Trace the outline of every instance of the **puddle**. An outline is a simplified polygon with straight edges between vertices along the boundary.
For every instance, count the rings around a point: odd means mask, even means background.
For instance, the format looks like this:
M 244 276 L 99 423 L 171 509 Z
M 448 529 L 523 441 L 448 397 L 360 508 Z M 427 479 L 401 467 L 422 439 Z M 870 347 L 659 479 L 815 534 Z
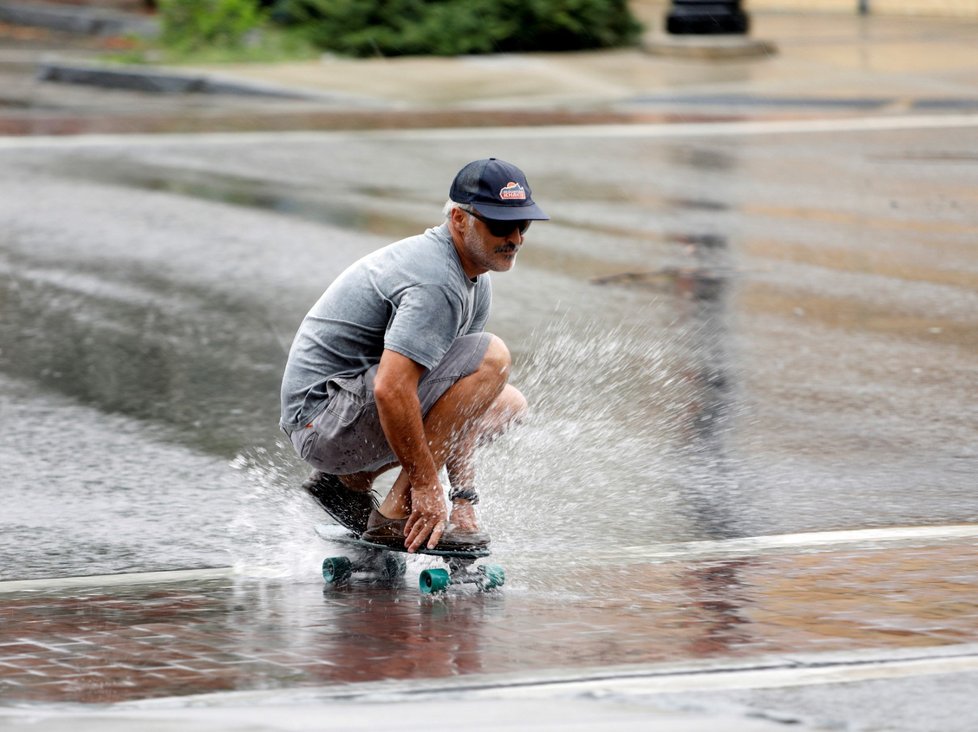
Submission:
M 59 172 L 81 179 L 130 188 L 162 192 L 278 213 L 313 222 L 382 235 L 400 235 L 407 230 L 417 229 L 421 224 L 411 219 L 377 208 L 368 212 L 358 207 L 336 204 L 327 196 L 318 197 L 292 190 L 290 186 L 281 182 L 270 184 L 262 180 L 187 169 L 158 168 L 146 163 L 128 164 L 123 161 L 102 161 L 93 165 L 81 157 L 63 161 L 58 167 Z M 403 198 L 400 192 L 368 187 L 361 189 L 351 189 L 351 193 L 369 198 Z
M 0 333 L 0 367 L 5 373 L 34 380 L 45 389 L 53 389 L 105 411 L 170 425 L 182 443 L 226 455 L 241 443 L 262 444 L 268 437 L 264 415 L 276 413 L 282 347 L 253 325 L 264 317 L 260 312 L 207 290 L 186 285 L 179 287 L 131 266 L 119 266 L 113 271 L 76 264 L 63 268 L 36 265 L 24 258 L 8 258 L 0 263 L 0 299 L 4 304 Z

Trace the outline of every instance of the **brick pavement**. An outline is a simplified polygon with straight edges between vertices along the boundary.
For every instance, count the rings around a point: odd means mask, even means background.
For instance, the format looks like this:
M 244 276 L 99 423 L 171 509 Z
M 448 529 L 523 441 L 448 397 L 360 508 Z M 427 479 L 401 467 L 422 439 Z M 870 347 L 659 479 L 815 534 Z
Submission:
M 834 551 L 625 566 L 611 571 L 573 569 L 576 574 L 553 578 L 550 588 L 520 587 L 518 576 L 505 591 L 484 595 L 464 593 L 437 600 L 419 597 L 411 581 L 397 587 L 360 585 L 326 590 L 313 583 L 232 579 L 0 595 L 0 699 L 6 702 L 107 702 L 217 691 L 333 685 L 388 679 L 414 679 L 554 669 L 864 649 L 892 650 L 978 641 L 978 599 L 973 590 L 978 568 L 974 539 L 916 547 Z

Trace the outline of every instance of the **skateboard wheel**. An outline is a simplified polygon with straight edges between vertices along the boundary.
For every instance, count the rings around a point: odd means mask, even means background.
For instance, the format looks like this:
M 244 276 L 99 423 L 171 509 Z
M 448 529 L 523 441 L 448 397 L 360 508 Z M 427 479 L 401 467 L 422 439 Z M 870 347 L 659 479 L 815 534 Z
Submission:
M 406 561 L 404 557 L 397 554 L 389 553 L 384 558 L 383 575 L 385 579 L 393 580 L 404 576 L 406 572 Z
M 450 583 L 450 576 L 447 570 L 441 569 L 426 569 L 421 572 L 419 580 L 419 587 L 422 594 L 432 594 L 446 590 Z
M 478 566 L 477 570 L 481 576 L 479 584 L 480 589 L 485 590 L 490 590 L 502 586 L 505 582 L 505 572 L 502 566 L 490 564 Z
M 329 584 L 337 583 L 347 579 L 352 575 L 353 569 L 352 562 L 346 557 L 328 557 L 323 561 L 322 570 L 324 581 Z

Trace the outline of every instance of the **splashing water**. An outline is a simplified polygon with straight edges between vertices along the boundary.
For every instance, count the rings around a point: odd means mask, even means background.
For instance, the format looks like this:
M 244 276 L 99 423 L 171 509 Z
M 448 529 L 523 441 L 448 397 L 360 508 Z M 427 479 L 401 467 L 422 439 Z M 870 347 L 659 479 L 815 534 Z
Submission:
M 648 334 L 622 325 L 609 331 L 598 325 L 575 324 L 559 321 L 534 339 L 539 341 L 514 383 L 525 393 L 532 411 L 525 424 L 478 456 L 485 511 L 498 546 L 526 552 L 573 548 L 574 553 L 615 545 L 645 545 L 662 541 L 664 528 L 673 536 L 677 533 L 669 510 L 681 497 L 679 487 L 686 469 L 684 424 L 697 397 L 694 383 L 682 373 L 684 366 L 673 338 L 649 342 Z
M 703 387 L 689 372 L 696 337 L 689 329 L 672 331 L 651 341 L 647 331 L 623 325 L 610 330 L 598 324 L 575 323 L 564 318 L 529 338 L 529 356 L 516 365 L 513 381 L 531 403 L 526 422 L 478 452 L 475 460 L 482 494 L 481 518 L 493 537 L 494 558 L 519 571 L 532 570 L 535 555 L 577 555 L 614 546 L 637 547 L 684 539 L 703 531 L 691 509 L 691 483 L 702 489 L 716 474 L 713 455 L 696 461 L 696 452 L 704 447 L 690 438 L 691 424 L 702 417 Z M 314 535 L 313 525 L 327 517 L 299 488 L 304 472 L 290 447 L 282 442 L 275 452 L 257 448 L 238 456 L 231 466 L 243 472 L 246 495 L 230 528 L 238 572 L 306 580 L 317 578 L 325 544 Z
M 322 546 L 316 538 L 312 527 L 325 516 L 299 486 L 304 477 L 290 446 L 280 443 L 274 451 L 259 447 L 240 454 L 232 461 L 231 467 L 242 472 L 240 508 L 229 527 L 234 570 L 240 575 L 252 577 L 272 577 L 305 580 L 319 579 L 319 564 L 322 560 Z

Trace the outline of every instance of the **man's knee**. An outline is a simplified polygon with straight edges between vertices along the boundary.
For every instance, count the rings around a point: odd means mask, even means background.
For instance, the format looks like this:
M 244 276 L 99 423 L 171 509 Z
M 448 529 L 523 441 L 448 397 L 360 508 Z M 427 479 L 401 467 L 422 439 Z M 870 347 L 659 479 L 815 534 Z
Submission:
M 521 392 L 511 385 L 507 384 L 493 402 L 482 419 L 478 445 L 483 446 L 489 444 L 497 437 L 507 431 L 512 427 L 521 423 L 528 410 L 528 405 L 527 401 Z
M 511 354 L 503 340 L 496 336 L 491 334 L 491 339 L 484 358 L 482 367 L 495 376 L 498 380 L 500 391 L 492 405 L 490 418 L 494 424 L 494 431 L 501 432 L 524 417 L 528 410 L 527 400 L 519 390 L 508 382 L 511 364 Z
M 497 379 L 504 385 L 508 379 L 511 363 L 511 354 L 505 343 L 497 336 L 490 334 L 490 341 L 480 366 L 480 370 Z
M 497 399 L 501 411 L 504 416 L 505 423 L 510 423 L 520 421 L 528 411 L 529 407 L 526 399 L 520 391 L 511 385 L 507 385 Z

